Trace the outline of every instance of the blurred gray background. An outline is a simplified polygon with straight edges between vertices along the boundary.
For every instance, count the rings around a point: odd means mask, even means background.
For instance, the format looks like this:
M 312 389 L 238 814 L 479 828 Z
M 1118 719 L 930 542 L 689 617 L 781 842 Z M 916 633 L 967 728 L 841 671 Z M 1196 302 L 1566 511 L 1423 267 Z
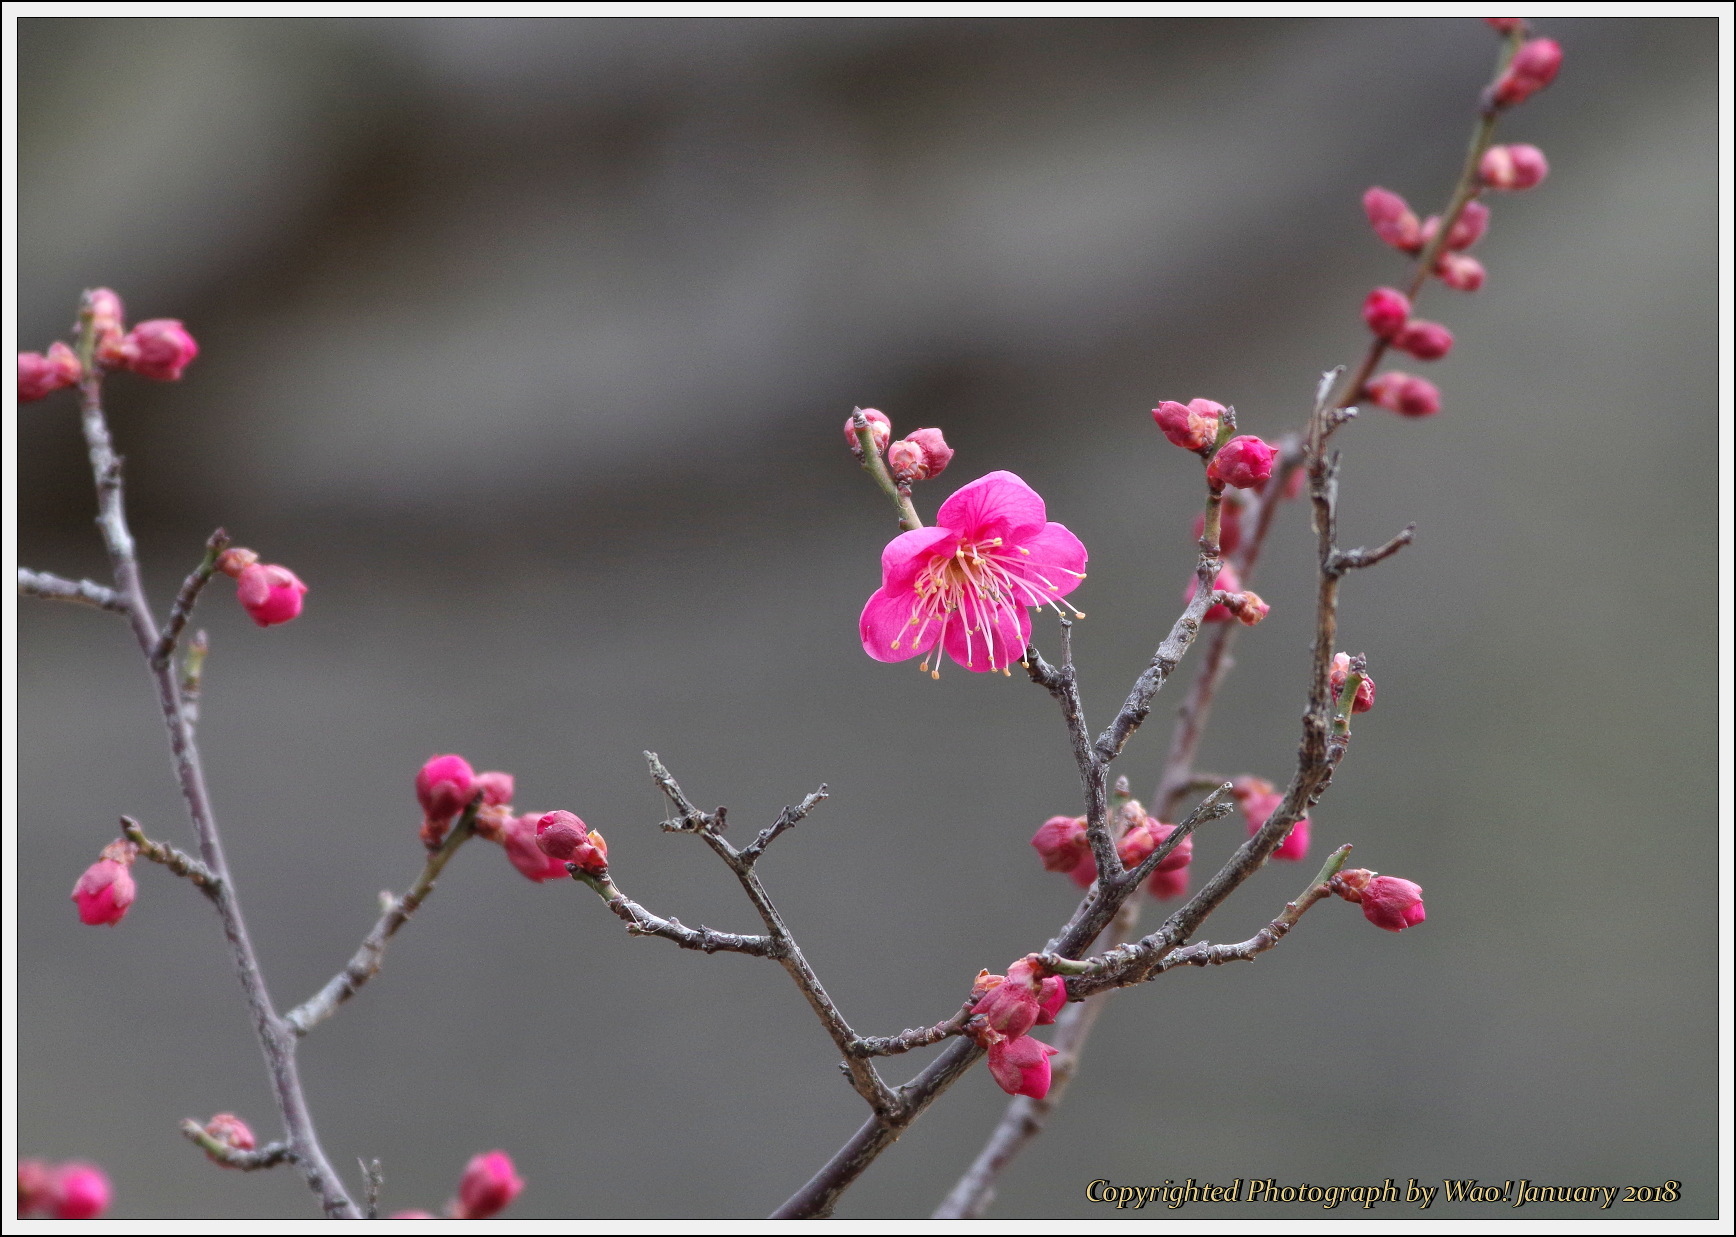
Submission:
M 1480 21 L 555 20 L 25 20 L 19 23 L 20 347 L 64 336 L 82 286 L 114 286 L 134 317 L 182 317 L 204 350 L 180 385 L 109 384 L 151 595 L 163 606 L 217 524 L 312 585 L 302 620 L 261 632 L 216 582 L 198 616 L 212 637 L 202 735 L 216 804 L 267 974 L 285 1008 L 327 979 L 419 863 L 412 775 L 438 751 L 517 774 L 521 809 L 570 808 L 606 834 L 623 888 L 664 915 L 741 931 L 758 925 L 727 872 L 693 839 L 665 836 L 639 751 L 657 749 L 694 797 L 750 831 L 823 780 L 834 795 L 761 869 L 826 982 L 859 1029 L 885 1034 L 949 1015 L 974 974 L 1040 945 L 1075 900 L 1026 845 L 1045 816 L 1077 810 L 1077 784 L 1054 703 L 1025 681 L 869 661 L 854 628 L 895 525 L 840 443 L 851 405 L 880 406 L 901 430 L 940 425 L 959 454 L 919 508 L 992 468 L 1018 471 L 1092 552 L 1077 643 L 1089 713 L 1101 724 L 1178 610 L 1200 491 L 1196 464 L 1160 440 L 1147 411 L 1161 398 L 1232 401 L 1248 430 L 1274 437 L 1298 425 L 1319 370 L 1361 354 L 1360 297 L 1405 268 L 1364 226 L 1357 199 L 1374 182 L 1437 209 L 1450 187 L 1496 42 Z M 1439 417 L 1410 423 L 1374 409 L 1345 434 L 1344 541 L 1374 542 L 1414 519 L 1417 545 L 1345 589 L 1344 646 L 1368 653 L 1381 693 L 1315 822 L 1316 853 L 1350 840 L 1361 863 L 1423 884 L 1429 922 L 1395 937 L 1334 901 L 1255 966 L 1173 974 L 1114 1000 L 1053 1128 L 1004 1181 L 995 1216 L 1091 1215 L 1085 1183 L 1265 1177 L 1327 1185 L 1461 1176 L 1562 1185 L 1683 1183 L 1680 1203 L 1618 1208 L 1624 1218 L 1709 1216 L 1715 1195 L 1716 38 L 1711 20 L 1544 22 L 1567 50 L 1561 79 L 1502 126 L 1552 160 L 1544 188 L 1494 199 L 1487 288 L 1470 298 L 1433 285 L 1419 310 L 1457 332 Z M 779 1204 L 860 1121 L 828 1040 L 776 966 L 630 938 L 583 887 L 529 884 L 483 843 L 463 852 L 370 988 L 304 1044 L 309 1096 L 333 1161 L 383 1160 L 387 1208 L 440 1206 L 471 1153 L 505 1147 L 530 1183 L 509 1216 L 756 1216 Z M 192 889 L 152 867 L 123 926 L 81 927 L 66 894 L 125 813 L 189 846 L 147 677 L 120 621 L 37 601 L 19 606 L 19 1124 L 21 1153 L 104 1163 L 122 1216 L 315 1214 L 298 1176 L 217 1171 L 175 1133 L 180 1118 L 233 1109 L 271 1138 L 279 1125 L 217 924 Z M 1304 695 L 1312 542 L 1291 508 L 1257 583 L 1273 616 L 1243 639 L 1201 765 L 1287 779 Z M 104 572 L 72 397 L 61 393 L 18 418 L 20 561 L 72 576 Z M 974 1070 L 845 1197 L 841 1216 L 923 1216 L 975 1154 L 1006 1098 Z M 1207 926 L 1210 940 L 1245 938 L 1301 887 L 1313 865 L 1265 870 Z M 1180 685 L 1117 766 L 1150 793 Z M 1199 840 L 1204 871 L 1241 837 L 1239 816 Z M 1321 1215 L 1301 1205 L 1182 1213 L 1245 1218 Z M 1570 1216 L 1590 1208 L 1463 1208 L 1461 1216 Z

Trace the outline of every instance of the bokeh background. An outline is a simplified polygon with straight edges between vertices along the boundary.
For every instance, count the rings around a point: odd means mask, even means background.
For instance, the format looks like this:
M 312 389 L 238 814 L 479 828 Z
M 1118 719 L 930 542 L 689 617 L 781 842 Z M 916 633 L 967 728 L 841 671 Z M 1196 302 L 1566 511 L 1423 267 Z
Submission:
M 215 584 L 198 617 L 212 635 L 202 730 L 208 773 L 255 938 L 285 1008 L 325 981 L 419 864 L 412 774 L 437 751 L 516 773 L 522 809 L 572 808 L 607 835 L 622 886 L 662 914 L 742 931 L 757 924 L 731 879 L 698 843 L 662 834 L 642 748 L 746 832 L 824 780 L 833 796 L 761 869 L 828 986 L 860 1029 L 883 1034 L 950 1014 L 973 974 L 1039 946 L 1075 900 L 1025 844 L 1045 816 L 1076 810 L 1077 784 L 1054 703 L 1025 681 L 870 662 L 854 629 L 894 523 L 839 439 L 853 404 L 883 407 L 901 429 L 940 425 L 959 454 L 918 507 L 992 468 L 1018 471 L 1092 551 L 1077 644 L 1090 716 L 1103 721 L 1178 610 L 1200 480 L 1148 421 L 1159 398 L 1216 397 L 1269 437 L 1298 426 L 1319 371 L 1361 352 L 1360 297 L 1404 270 L 1363 225 L 1357 198 L 1375 182 L 1437 207 L 1449 189 L 1496 41 L 1480 21 L 558 20 L 25 20 L 19 28 L 19 346 L 64 336 L 82 286 L 113 285 L 136 317 L 183 317 L 204 353 L 178 386 L 114 379 L 110 402 L 153 597 L 163 605 L 217 524 L 312 584 L 302 620 L 261 632 Z M 1345 589 L 1343 642 L 1369 654 L 1381 696 L 1315 820 L 1316 851 L 1353 840 L 1359 861 L 1426 886 L 1429 922 L 1393 937 L 1332 902 L 1254 966 L 1175 974 L 1114 1000 L 1053 1128 L 1007 1176 L 992 1215 L 1087 1216 L 1086 1182 L 1532 1179 L 1540 1184 L 1682 1185 L 1681 1201 L 1613 1213 L 1685 1219 L 1715 1210 L 1716 28 L 1711 20 L 1545 22 L 1567 51 L 1561 79 L 1503 125 L 1552 159 L 1544 188 L 1496 200 L 1480 295 L 1431 288 L 1421 310 L 1456 331 L 1439 417 L 1410 423 L 1374 409 L 1345 434 L 1344 541 L 1374 542 L 1414 519 L 1417 545 Z M 308 1091 L 332 1160 L 382 1159 L 387 1208 L 439 1206 L 474 1151 L 508 1148 L 530 1184 L 511 1216 L 759 1216 L 800 1185 L 861 1118 L 824 1035 L 777 967 L 629 938 L 584 888 L 530 884 L 481 843 L 462 854 L 371 987 L 303 1046 Z M 123 624 L 96 611 L 19 606 L 18 1117 L 21 1152 L 104 1163 L 122 1215 L 313 1215 L 298 1176 L 218 1172 L 178 1137 L 177 1121 L 229 1109 L 277 1135 L 268 1087 L 215 921 L 193 891 L 154 868 L 120 928 L 82 928 L 65 895 L 126 813 L 189 845 L 147 679 Z M 1304 698 L 1312 542 L 1291 510 L 1257 581 L 1274 613 L 1242 642 L 1201 765 L 1287 778 Z M 20 561 L 71 576 L 104 572 L 72 399 L 60 394 L 18 418 Z M 1005 1098 L 975 1070 L 845 1197 L 841 1216 L 924 1216 L 977 1151 Z M 1249 936 L 1314 870 L 1273 864 L 1208 925 L 1210 940 Z M 1180 685 L 1118 766 L 1149 794 Z M 1575 1215 L 1591 1208 L 1436 1207 L 1429 1215 Z M 1240 839 L 1239 816 L 1199 840 L 1202 869 Z M 1244 1218 L 1321 1215 L 1302 1204 L 1215 1211 Z

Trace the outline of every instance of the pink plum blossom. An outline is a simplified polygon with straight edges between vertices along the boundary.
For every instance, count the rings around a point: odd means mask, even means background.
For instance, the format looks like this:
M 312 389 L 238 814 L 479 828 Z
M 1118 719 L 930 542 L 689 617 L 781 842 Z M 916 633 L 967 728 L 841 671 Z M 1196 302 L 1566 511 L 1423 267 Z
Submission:
M 1081 859 L 1089 857 L 1090 851 L 1085 817 L 1055 816 L 1046 821 L 1030 840 L 1042 859 L 1045 871 L 1069 872 L 1078 867 Z
M 1366 919 L 1377 927 L 1396 932 L 1426 920 L 1421 887 L 1406 879 L 1385 875 L 1374 877 L 1362 891 L 1361 905 Z
M 93 1219 L 101 1216 L 108 1208 L 111 1197 L 111 1188 L 108 1178 L 101 1168 L 88 1163 L 69 1163 L 60 1166 L 56 1173 L 54 1189 L 53 1217 L 57 1219 Z
M 80 921 L 87 925 L 116 925 L 125 917 L 136 896 L 136 885 L 129 869 L 137 853 L 137 846 L 123 839 L 118 839 L 102 850 L 100 859 L 83 872 L 77 881 L 71 895 L 77 906 Z
M 883 584 L 867 601 L 859 623 L 863 649 L 875 660 L 893 662 L 928 653 L 939 645 L 959 664 L 974 672 L 1001 671 L 1023 658 L 1031 627 L 1028 607 L 1054 605 L 1083 581 L 1088 555 L 1080 540 L 1063 525 L 1047 520 L 1043 500 L 1015 474 L 998 470 L 964 486 L 942 504 L 934 526 L 903 532 L 882 552 Z M 931 674 L 938 678 L 938 653 Z
M 18 353 L 18 399 L 20 403 L 29 402 L 42 398 L 53 391 L 76 384 L 80 379 L 82 371 L 78 358 L 66 344 L 58 341 L 51 345 L 46 355 L 34 352 Z
M 500 840 L 508 859 L 517 870 L 528 879 L 538 883 L 570 877 L 565 863 L 540 850 L 537 825 L 545 813 L 529 813 L 513 817 L 505 823 Z
M 599 876 L 606 874 L 608 868 L 606 843 L 600 833 L 589 829 L 581 819 L 571 812 L 558 810 L 542 815 L 536 823 L 536 844 L 542 852 L 562 864 L 572 863 L 590 875 Z
M 198 356 L 198 345 L 179 320 L 157 319 L 139 323 L 125 338 L 122 344 L 125 367 L 142 376 L 157 381 L 177 381 L 189 363 Z

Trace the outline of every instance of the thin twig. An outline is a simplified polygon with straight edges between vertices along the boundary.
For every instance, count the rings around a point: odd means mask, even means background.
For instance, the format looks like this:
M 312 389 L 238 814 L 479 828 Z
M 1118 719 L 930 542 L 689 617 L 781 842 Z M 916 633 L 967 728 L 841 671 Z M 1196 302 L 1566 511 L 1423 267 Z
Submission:
M 216 901 L 218 879 L 205 865 L 170 844 L 158 842 L 147 837 L 138 823 L 130 817 L 120 816 L 123 835 L 137 846 L 141 856 L 165 867 L 176 874 L 185 877 L 209 898 Z
M 781 946 L 773 937 L 720 932 L 705 927 L 691 928 L 674 919 L 665 919 L 654 914 L 622 893 L 607 876 L 591 877 L 575 871 L 576 878 L 591 886 L 603 897 L 610 911 L 627 923 L 628 934 L 662 937 L 684 948 L 707 953 L 734 952 L 773 958 L 778 957 Z M 569 865 L 569 871 L 574 871 L 574 865 Z
M 697 812 L 655 753 L 646 752 L 652 778 L 681 814 L 681 827 L 696 833 L 730 868 L 760 916 L 777 950 L 766 954 L 779 962 L 791 977 L 842 1054 L 851 1085 L 880 1117 L 897 1115 L 900 1105 L 870 1061 L 850 1051 L 860 1038 L 844 1018 L 800 948 L 753 868 L 753 862 L 721 836 L 724 808 L 710 815 Z M 761 840 L 776 827 L 762 833 Z
M 292 1155 L 329 1218 L 357 1218 L 360 1213 L 321 1148 L 301 1085 L 295 1057 L 295 1037 L 276 1012 L 245 924 L 205 782 L 196 741 L 180 695 L 180 684 L 168 661 L 154 658 L 160 638 L 145 595 L 134 544 L 125 515 L 121 461 L 114 451 L 102 405 L 101 372 L 94 363 L 95 337 L 88 297 L 81 316 L 81 421 L 97 490 L 99 528 L 111 562 L 116 592 L 123 598 L 137 644 L 150 667 L 167 731 L 177 779 L 198 839 L 201 859 L 216 881 L 215 903 L 265 1058 Z
M 48 573 L 37 572 L 26 568 L 18 568 L 18 590 L 21 595 L 79 604 L 122 614 L 127 614 L 127 601 L 112 589 L 88 580 L 73 581 Z
M 762 831 L 755 840 L 739 852 L 741 860 L 750 866 L 757 861 L 771 843 L 785 831 L 803 819 L 821 802 L 830 796 L 828 788 L 823 782 L 818 789 L 807 796 L 795 807 L 786 806 L 772 826 Z
M 377 1158 L 364 1162 L 358 1156 L 358 1164 L 362 1171 L 364 1180 L 364 1219 L 378 1219 L 379 1202 L 383 1189 L 384 1179 L 381 1161 Z
M 411 917 L 434 888 L 437 878 L 459 847 L 473 835 L 475 818 L 480 802 L 480 795 L 467 807 L 439 848 L 427 856 L 421 872 L 402 898 L 382 893 L 383 913 L 344 968 L 310 998 L 284 1016 L 284 1022 L 296 1037 L 304 1036 L 316 1025 L 332 1015 L 379 971 L 387 943 Z
M 1374 565 L 1412 543 L 1416 527 L 1412 522 L 1386 542 L 1371 550 L 1361 547 L 1345 551 L 1336 551 L 1328 569 L 1341 576 L 1346 570 L 1366 568 Z
M 173 653 L 181 633 L 189 620 L 200 593 L 215 571 L 219 557 L 231 542 L 225 530 L 219 527 L 206 542 L 206 554 L 200 563 L 184 582 L 161 633 L 153 658 L 153 664 L 166 661 Z
M 849 1048 L 850 1055 L 863 1057 L 894 1055 L 929 1046 L 962 1033 L 972 1014 L 974 1000 L 967 1000 L 958 1012 L 947 1020 L 929 1027 L 906 1030 L 895 1036 L 875 1037 L 860 1037 Z

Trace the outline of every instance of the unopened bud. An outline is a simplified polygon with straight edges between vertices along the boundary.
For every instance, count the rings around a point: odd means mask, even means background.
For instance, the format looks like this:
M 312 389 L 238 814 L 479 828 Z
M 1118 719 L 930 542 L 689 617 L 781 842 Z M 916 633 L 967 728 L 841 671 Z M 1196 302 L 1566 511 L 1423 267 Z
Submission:
M 1398 877 L 1379 875 L 1365 869 L 1354 869 L 1338 873 L 1329 884 L 1330 891 L 1345 900 L 1360 904 L 1368 921 L 1383 929 L 1396 932 L 1426 920 L 1422 888 L 1415 883 Z
M 55 1173 L 53 1211 L 53 1218 L 73 1220 L 98 1218 L 107 1210 L 111 1197 L 111 1187 L 106 1174 L 98 1166 L 82 1163 L 70 1163 L 59 1166 Z
M 1022 1095 L 1041 1100 L 1049 1092 L 1052 1076 L 1049 1058 L 1059 1050 L 1025 1035 L 993 1044 L 988 1051 L 988 1065 L 991 1075 L 1002 1090 L 1011 1095 Z
M 46 355 L 33 352 L 18 353 L 18 398 L 20 403 L 38 400 L 55 390 L 76 385 L 80 379 L 82 371 L 76 354 L 64 343 L 57 341 L 50 346 Z
M 1269 614 L 1270 606 L 1255 592 L 1244 590 L 1243 592 L 1233 594 L 1227 604 L 1239 622 L 1247 626 L 1256 626 Z
M 237 576 L 237 599 L 257 625 L 265 627 L 290 621 L 299 616 L 303 608 L 303 596 L 309 589 L 293 572 L 282 566 L 255 563 L 242 569 Z
M 1342 652 L 1335 655 L 1332 663 L 1329 681 L 1334 700 L 1338 697 L 1348 680 L 1350 672 L 1350 657 Z M 1374 706 L 1376 695 L 1375 681 L 1364 672 L 1352 705 L 1352 713 L 1368 712 Z
M 857 412 L 867 421 L 869 434 L 876 452 L 885 452 L 892 436 L 890 419 L 882 412 L 876 409 L 857 409 L 844 423 L 845 438 L 853 453 L 860 458 L 861 449 L 855 425 L 855 418 Z
M 513 774 L 497 771 L 485 771 L 475 775 L 474 788 L 481 791 L 483 805 L 511 805 L 514 796 L 515 782 Z
M 933 478 L 943 471 L 953 458 L 954 450 L 946 444 L 942 431 L 937 428 L 923 428 L 912 432 L 904 441 L 919 447 L 923 457 L 922 466 L 918 479 Z
M 919 446 L 908 440 L 899 440 L 890 444 L 886 451 L 887 468 L 895 481 L 904 482 L 920 479 L 920 471 L 924 465 L 924 456 Z
M 511 1158 L 503 1151 L 496 1150 L 473 1157 L 466 1167 L 459 1186 L 458 1200 L 453 1208 L 453 1219 L 486 1219 L 495 1215 L 511 1203 L 523 1189 L 525 1183 L 517 1174 Z
M 544 854 L 561 862 L 575 864 L 590 875 L 603 875 L 607 870 L 607 846 L 601 834 L 588 829 L 580 818 L 568 811 L 554 811 L 543 815 L 537 822 L 537 844 Z
M 1380 287 L 1371 291 L 1365 299 L 1362 312 L 1365 323 L 1376 336 L 1384 339 L 1391 338 L 1402 330 L 1410 316 L 1411 308 L 1409 299 L 1404 293 L 1389 287 Z
M 1057 872 L 1070 872 L 1078 866 L 1081 859 L 1089 856 L 1090 850 L 1085 817 L 1054 816 L 1048 819 L 1031 838 L 1031 844 L 1038 852 L 1045 870 Z
M 256 1139 L 248 1125 L 235 1115 L 228 1113 L 218 1113 L 204 1127 L 205 1134 L 218 1143 L 234 1151 L 250 1151 L 256 1148 Z M 230 1166 L 220 1155 L 207 1151 L 208 1158 L 221 1165 Z
M 469 763 L 462 757 L 450 754 L 430 758 L 415 777 L 415 791 L 426 819 L 420 836 L 430 850 L 437 849 L 443 841 L 452 818 L 468 805 L 475 793 L 475 775 Z
M 1237 435 L 1224 444 L 1212 458 L 1207 468 L 1208 482 L 1244 489 L 1257 489 L 1270 477 L 1277 452 L 1274 447 L 1254 435 Z
M 115 925 L 124 919 L 136 897 L 136 887 L 130 868 L 137 854 L 137 846 L 124 839 L 118 839 L 102 850 L 100 859 L 84 871 L 78 879 L 70 896 L 77 906 L 80 921 L 87 925 Z
M 1493 89 L 1492 100 L 1498 106 L 1509 106 L 1522 102 L 1551 83 L 1558 73 L 1563 57 L 1560 45 L 1553 39 L 1533 39 L 1522 45 Z
M 1441 409 L 1439 389 L 1428 380 L 1398 371 L 1390 371 L 1370 380 L 1364 388 L 1367 398 L 1376 405 L 1406 416 L 1417 417 L 1432 415 Z
M 158 381 L 174 381 L 179 379 L 187 365 L 198 355 L 198 345 L 179 320 L 159 319 L 140 323 L 125 338 L 123 345 L 125 367 L 146 378 Z
M 1414 253 L 1421 248 L 1423 241 L 1418 217 L 1401 196 L 1377 186 L 1366 191 L 1363 197 L 1363 205 L 1368 221 L 1379 238 L 1390 246 L 1405 252 Z
M 1456 252 L 1443 252 L 1437 260 L 1434 274 L 1446 285 L 1460 291 L 1474 292 L 1480 289 L 1485 280 L 1486 271 L 1482 263 L 1473 256 Z
M 1506 191 L 1521 191 L 1531 189 L 1542 183 L 1549 171 L 1547 159 L 1538 147 L 1527 144 L 1493 145 L 1484 154 L 1479 164 L 1479 174 L 1483 183 L 1491 189 Z
M 1450 352 L 1454 341 L 1451 331 L 1443 325 L 1429 321 L 1413 319 L 1392 341 L 1394 346 L 1420 360 L 1431 361 L 1443 358 Z
M 1153 419 L 1167 439 L 1173 444 L 1187 450 L 1204 453 L 1215 444 L 1221 419 L 1227 411 L 1224 405 L 1202 398 L 1197 398 L 1184 405 L 1175 401 L 1162 401 L 1152 412 Z

